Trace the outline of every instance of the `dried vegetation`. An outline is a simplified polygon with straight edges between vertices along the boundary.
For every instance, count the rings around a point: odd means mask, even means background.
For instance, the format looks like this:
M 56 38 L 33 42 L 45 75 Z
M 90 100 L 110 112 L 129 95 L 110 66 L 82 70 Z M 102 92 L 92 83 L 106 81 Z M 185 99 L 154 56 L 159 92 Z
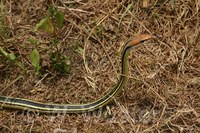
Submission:
M 1 24 L 0 46 L 19 54 L 22 62 L 25 66 L 25 71 L 14 63 L 0 63 L 0 89 L 1 95 L 26 98 L 44 102 L 65 103 L 83 103 L 94 100 L 103 96 L 110 87 L 117 82 L 120 71 L 120 50 L 127 39 L 134 35 L 144 33 L 148 33 L 154 35 L 155 39 L 147 44 L 138 48 L 131 53 L 130 58 L 130 80 L 122 93 L 114 102 L 103 109 L 85 114 L 45 115 L 31 112 L 27 113 L 14 110 L 0 110 L 0 132 L 75 132 L 97 133 L 101 132 L 105 133 L 114 132 L 118 133 L 127 132 L 189 132 L 200 132 L 200 41 L 199 37 L 200 27 L 200 15 L 199 11 L 200 5 L 200 0 L 69 0 L 20 0 L 16 2 L 13 0 L 3 0 L 4 12 L 3 26 L 4 31 Z M 49 47 L 49 42 L 52 36 L 40 31 L 34 32 L 32 30 L 35 25 L 45 16 L 49 7 L 53 3 L 65 14 L 65 22 L 64 26 L 58 34 L 60 43 L 59 47 L 65 55 L 71 56 L 71 71 L 69 75 L 60 75 L 51 70 L 45 71 L 42 77 L 38 77 L 30 63 L 28 55 L 34 46 L 27 41 L 28 38 L 35 38 L 41 42 L 40 49 L 43 71 L 48 65 L 48 55 L 46 51 Z M 75 46 L 83 47 L 83 54 L 78 53 L 74 48 Z

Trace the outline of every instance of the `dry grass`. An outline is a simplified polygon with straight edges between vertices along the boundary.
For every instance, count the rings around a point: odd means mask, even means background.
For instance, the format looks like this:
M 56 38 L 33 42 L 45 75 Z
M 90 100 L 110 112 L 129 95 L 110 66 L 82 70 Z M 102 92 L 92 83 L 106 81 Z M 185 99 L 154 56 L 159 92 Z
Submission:
M 138 48 L 130 54 L 130 79 L 121 96 L 116 99 L 114 103 L 101 110 L 86 114 L 42 115 L 17 111 L 5 110 L 0 110 L 0 132 L 65 132 L 69 133 L 84 132 L 88 133 L 139 132 L 200 132 L 200 41 L 199 36 L 200 28 L 200 15 L 199 11 L 200 5 L 200 0 L 134 0 L 136 1 L 128 0 L 73 0 L 69 1 L 65 0 L 42 0 L 38 1 L 30 0 L 19 0 L 19 2 L 15 2 L 11 0 L 3 0 L 5 8 L 5 26 L 6 33 L 2 33 L 0 45 L 22 55 L 21 61 L 26 65 L 26 70 L 22 71 L 16 64 L 0 64 L 0 89 L 2 95 L 26 98 L 44 102 L 67 103 L 80 103 L 92 101 L 103 96 L 110 86 L 117 82 L 117 77 L 120 73 L 119 57 L 121 47 L 131 36 L 143 33 L 153 34 L 156 38 L 147 45 Z M 65 25 L 59 35 L 59 39 L 61 43 L 60 47 L 65 55 L 71 56 L 71 74 L 62 76 L 47 71 L 42 78 L 35 75 L 34 70 L 30 64 L 28 55 L 33 47 L 27 40 L 29 37 L 36 38 L 42 43 L 40 52 L 44 61 L 47 55 L 43 46 L 49 48 L 48 42 L 52 37 L 42 32 L 32 32 L 31 30 L 39 20 L 45 16 L 52 2 L 65 14 Z M 85 49 L 82 56 L 71 47 L 78 45 Z

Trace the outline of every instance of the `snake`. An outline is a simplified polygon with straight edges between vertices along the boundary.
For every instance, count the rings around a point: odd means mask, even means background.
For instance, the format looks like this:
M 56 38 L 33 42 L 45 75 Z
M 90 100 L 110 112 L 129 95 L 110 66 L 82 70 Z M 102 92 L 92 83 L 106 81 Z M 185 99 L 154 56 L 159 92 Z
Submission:
M 121 71 L 120 76 L 118 81 L 105 95 L 98 99 L 92 102 L 77 104 L 63 104 L 47 103 L 39 102 L 27 99 L 17 98 L 4 96 L 0 96 L 0 108 L 3 109 L 26 110 L 24 111 L 33 111 L 41 113 L 83 113 L 93 111 L 95 110 L 103 107 L 112 101 L 117 94 L 122 91 L 122 88 L 127 84 L 128 78 L 129 69 L 128 68 L 128 59 L 130 51 L 135 48 L 147 41 L 153 38 L 152 35 L 148 34 L 139 34 L 141 35 L 134 36 L 126 42 L 122 49 L 121 58 Z

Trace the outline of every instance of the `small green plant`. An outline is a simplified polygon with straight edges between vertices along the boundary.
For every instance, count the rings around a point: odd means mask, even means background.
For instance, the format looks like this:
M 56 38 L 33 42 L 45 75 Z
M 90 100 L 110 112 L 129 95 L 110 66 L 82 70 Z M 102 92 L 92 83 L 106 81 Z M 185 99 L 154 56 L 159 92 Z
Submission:
M 55 70 L 61 73 L 68 73 L 70 72 L 70 68 L 69 66 L 70 62 L 70 58 L 64 55 L 58 47 L 59 41 L 57 38 L 57 30 L 61 28 L 62 28 L 64 20 L 64 16 L 62 12 L 58 11 L 56 7 L 55 6 L 51 6 L 48 11 L 48 15 L 41 20 L 40 21 L 40 22 L 36 24 L 35 28 L 36 32 L 38 30 L 43 30 L 43 31 L 53 35 L 54 36 L 52 40 L 50 41 L 50 45 L 51 45 L 48 51 L 50 58 L 51 64 Z M 40 69 L 40 56 L 38 51 L 36 50 L 38 49 L 34 49 L 31 53 L 30 55 L 30 59 L 33 66 L 35 67 L 37 73 Z M 29 43 L 30 42 L 35 45 L 36 44 L 39 42 L 33 39 L 29 39 Z
M 0 54 L 2 57 L 6 57 L 6 61 L 7 60 L 10 62 L 14 62 L 16 60 L 16 56 L 15 56 L 14 52 L 11 51 L 10 53 L 6 52 L 1 46 L 0 48 Z
M 69 68 L 70 62 L 70 61 L 69 57 L 65 56 L 58 52 L 53 52 L 55 53 L 51 53 L 51 63 L 58 72 L 63 73 L 69 73 L 70 71 L 70 66 Z
M 49 9 L 49 11 L 48 15 L 44 18 L 36 25 L 35 30 L 41 29 L 42 30 L 48 33 L 53 34 L 54 34 L 54 37 L 56 37 L 56 28 L 61 28 L 63 25 L 64 20 L 64 16 L 62 12 L 59 12 L 55 6 L 51 6 Z
M 61 51 L 62 51 L 59 47 L 61 43 L 59 41 L 57 38 L 57 31 L 61 28 L 62 28 L 64 20 L 64 16 L 62 12 L 58 11 L 56 7 L 55 6 L 51 6 L 48 11 L 48 13 L 46 17 L 45 17 L 37 23 L 35 27 L 35 31 L 40 30 L 41 30 L 48 33 L 53 35 L 53 37 L 50 42 L 50 47 L 46 49 L 45 48 L 45 51 L 48 55 L 50 60 L 48 68 L 52 68 L 58 72 L 63 74 L 71 72 L 70 71 L 70 58 L 64 55 Z M 27 42 L 29 42 L 34 46 L 28 57 L 29 57 L 32 66 L 34 67 L 37 74 L 40 74 L 40 70 L 44 67 L 40 64 L 43 64 L 41 63 L 43 59 L 41 54 L 44 50 L 40 47 L 41 42 L 37 39 L 33 38 L 28 38 Z M 26 70 L 25 65 L 20 60 L 21 56 L 19 54 L 15 54 L 12 50 L 7 49 L 3 47 L 0 47 L 0 63 L 2 63 L 6 65 L 10 63 L 16 63 L 21 69 Z M 0 3 L 0 31 L 1 35 L 4 31 L 3 27 L 4 23 L 3 19 L 4 15 L 3 16 L 4 8 L 2 1 Z M 0 37 L 4 38 L 5 37 L 0 36 Z
M 22 70 L 26 70 L 26 69 L 23 63 L 19 61 L 20 58 L 21 57 L 17 55 L 12 51 L 7 50 L 9 51 L 8 53 L 5 49 L 4 51 L 4 48 L 0 47 L 0 63 L 4 65 L 12 64 L 13 63 L 19 66 Z
M 55 69 L 56 70 L 61 73 L 69 73 L 70 71 L 70 66 L 69 68 L 70 62 L 70 58 L 61 53 L 58 47 L 58 45 L 59 41 L 57 39 L 53 39 L 51 42 L 51 45 L 56 48 L 53 48 L 57 50 L 55 50 L 50 52 L 50 54 L 51 66 L 52 64 Z
M 37 73 L 39 73 L 40 67 L 40 57 L 39 53 L 37 49 L 34 49 L 30 54 L 30 58 L 31 62 L 35 69 Z

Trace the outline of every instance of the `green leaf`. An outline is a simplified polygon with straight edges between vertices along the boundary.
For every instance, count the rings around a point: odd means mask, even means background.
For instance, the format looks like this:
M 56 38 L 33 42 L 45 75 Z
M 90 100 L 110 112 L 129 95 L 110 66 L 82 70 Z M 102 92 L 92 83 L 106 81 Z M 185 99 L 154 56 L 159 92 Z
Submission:
M 62 73 L 67 74 L 65 73 L 70 73 L 70 66 L 68 65 L 64 62 L 56 62 L 58 63 L 54 64 L 55 69 L 59 72 Z
M 63 68 L 65 72 L 66 73 L 70 73 L 70 66 L 66 64 L 63 64 Z
M 3 55 L 7 57 L 8 55 L 8 53 L 1 47 L 0 46 L 0 51 Z
M 63 26 L 64 18 L 64 14 L 60 12 L 57 11 L 54 15 L 56 21 L 56 25 L 59 29 L 60 28 Z
M 39 67 L 40 60 L 39 51 L 38 53 L 37 49 L 34 49 L 30 54 L 30 59 L 33 66 L 35 67 L 37 73 L 38 71 L 39 73 L 40 65 Z
M 17 58 L 16 57 L 14 53 L 12 52 L 8 55 L 10 60 L 13 61 Z
M 37 23 L 35 28 L 36 30 L 41 29 L 45 26 L 43 25 L 46 25 L 48 21 L 48 18 L 50 17 L 46 17 L 42 19 L 42 21 L 41 19 L 39 23 Z
M 78 46 L 77 49 L 78 52 L 83 55 L 84 51 L 82 47 Z
M 53 5 L 49 8 L 49 12 L 52 14 L 56 13 L 57 12 L 57 8 Z
M 57 46 L 57 45 L 59 42 L 60 41 L 55 38 L 54 37 L 51 41 L 51 44 L 55 46 Z
M 31 44 L 36 45 L 39 43 L 38 40 L 30 37 L 30 38 L 27 39 L 27 42 L 28 40 Z
M 62 55 L 62 53 L 56 52 L 52 53 L 51 54 L 51 63 L 57 72 L 67 74 L 65 73 L 70 73 L 70 58 L 66 56 Z
M 35 30 L 41 29 L 42 30 L 48 33 L 53 34 L 54 32 L 54 28 L 53 23 L 50 17 L 48 16 L 44 18 L 40 21 L 40 22 L 36 24 Z

